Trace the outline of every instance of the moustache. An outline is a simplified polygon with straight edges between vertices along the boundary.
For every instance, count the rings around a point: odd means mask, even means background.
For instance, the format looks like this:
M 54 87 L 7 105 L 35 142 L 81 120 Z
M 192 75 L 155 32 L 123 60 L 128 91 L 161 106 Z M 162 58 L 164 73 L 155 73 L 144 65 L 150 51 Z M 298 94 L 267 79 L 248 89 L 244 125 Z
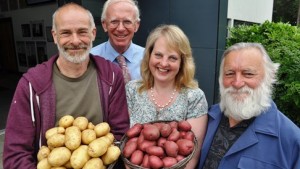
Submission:
M 244 87 L 239 89 L 234 89 L 236 88 L 230 87 L 225 89 L 225 93 L 234 94 L 234 95 L 245 94 L 251 94 L 253 93 L 253 89 L 252 89 L 247 86 Z
M 64 49 L 67 50 L 76 50 L 83 49 L 85 50 L 89 47 L 86 45 L 80 45 L 76 46 L 72 45 L 71 45 L 64 46 Z

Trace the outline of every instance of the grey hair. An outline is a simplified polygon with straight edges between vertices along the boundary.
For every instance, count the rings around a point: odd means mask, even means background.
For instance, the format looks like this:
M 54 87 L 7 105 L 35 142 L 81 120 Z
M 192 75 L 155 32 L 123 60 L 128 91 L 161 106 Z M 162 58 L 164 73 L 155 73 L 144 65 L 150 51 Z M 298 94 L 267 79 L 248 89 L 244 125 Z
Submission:
M 68 3 L 60 7 L 56 10 L 52 16 L 52 30 L 56 32 L 57 30 L 56 23 L 55 21 L 57 13 L 59 13 L 60 10 L 67 7 L 71 6 L 78 7 L 86 11 L 89 17 L 90 25 L 91 29 L 94 29 L 95 27 L 94 17 L 93 16 L 90 11 L 83 7 L 75 3 L 71 3 L 73 2 L 69 3 Z
M 138 5 L 138 1 L 134 0 L 107 0 L 104 4 L 101 17 L 101 22 L 102 22 L 106 19 L 106 15 L 108 7 L 113 4 L 119 2 L 127 2 L 131 4 L 134 8 L 136 15 L 136 16 L 135 20 L 139 22 L 140 20 L 140 11 Z
M 264 47 L 259 43 L 242 42 L 238 43 L 237 43 L 231 46 L 226 50 L 225 51 L 223 55 L 221 64 L 220 66 L 219 81 L 220 85 L 222 83 L 223 75 L 224 61 L 227 55 L 232 52 L 235 51 L 239 51 L 245 49 L 256 49 L 261 52 L 264 63 L 265 75 L 264 79 L 267 83 L 269 85 L 267 86 L 272 88 L 272 85 L 277 82 L 276 76 L 278 69 L 280 65 L 279 63 L 274 63 L 269 56 L 266 51 Z

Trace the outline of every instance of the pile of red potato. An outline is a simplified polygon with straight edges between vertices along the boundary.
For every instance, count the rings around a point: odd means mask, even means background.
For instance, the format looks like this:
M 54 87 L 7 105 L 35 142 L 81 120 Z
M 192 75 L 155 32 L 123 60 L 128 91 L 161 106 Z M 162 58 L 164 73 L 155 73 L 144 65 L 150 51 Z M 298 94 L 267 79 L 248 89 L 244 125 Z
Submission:
M 125 143 L 124 148 L 122 152 L 123 157 L 125 158 L 133 164 L 146 168 L 151 168 L 155 169 L 172 167 L 192 153 L 195 147 L 195 138 L 194 134 L 191 130 L 191 126 L 188 122 L 183 120 L 178 122 L 177 121 L 165 122 L 156 122 L 144 124 L 136 124 L 128 130 L 126 134 L 127 138 L 127 142 Z

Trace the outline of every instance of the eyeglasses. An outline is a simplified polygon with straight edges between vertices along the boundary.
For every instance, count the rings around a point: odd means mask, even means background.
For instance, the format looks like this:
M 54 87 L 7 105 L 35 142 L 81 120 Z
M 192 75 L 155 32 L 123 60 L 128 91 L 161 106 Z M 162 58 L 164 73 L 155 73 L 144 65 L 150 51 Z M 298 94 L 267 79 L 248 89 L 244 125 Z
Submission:
M 121 22 L 123 26 L 128 29 L 132 28 L 134 24 L 135 23 L 130 20 L 126 20 L 122 21 L 118 20 L 113 20 L 109 22 L 109 28 L 113 28 L 111 29 L 117 28 L 120 24 Z

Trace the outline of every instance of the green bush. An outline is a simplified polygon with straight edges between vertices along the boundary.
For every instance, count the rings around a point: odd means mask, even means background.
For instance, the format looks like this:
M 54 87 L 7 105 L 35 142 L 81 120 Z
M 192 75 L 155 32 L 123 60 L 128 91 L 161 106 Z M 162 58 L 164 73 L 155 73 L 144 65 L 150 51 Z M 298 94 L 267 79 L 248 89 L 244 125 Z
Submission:
M 227 47 L 239 42 L 257 42 L 262 44 L 266 49 L 271 58 L 275 62 L 280 63 L 280 67 L 277 75 L 278 81 L 274 89 L 273 98 L 277 105 L 279 109 L 291 119 L 295 123 L 300 127 L 300 58 L 300 28 L 291 25 L 287 23 L 276 23 L 267 21 L 260 25 L 241 25 L 236 27 L 230 28 L 230 36 L 227 40 Z

